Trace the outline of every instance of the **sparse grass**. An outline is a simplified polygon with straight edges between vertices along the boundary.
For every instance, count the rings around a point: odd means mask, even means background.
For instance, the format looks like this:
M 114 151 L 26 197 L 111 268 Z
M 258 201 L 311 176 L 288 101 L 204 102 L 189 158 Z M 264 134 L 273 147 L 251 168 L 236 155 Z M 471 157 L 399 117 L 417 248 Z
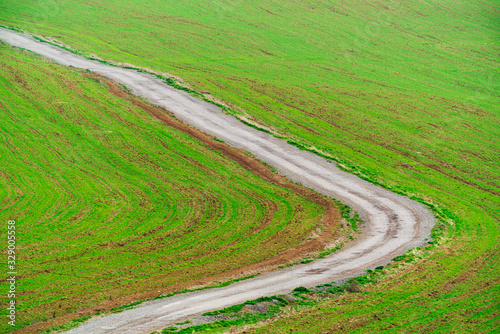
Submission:
M 325 209 L 285 188 L 269 183 L 179 130 L 165 126 L 141 109 L 108 93 L 106 86 L 37 57 L 0 44 L 0 111 L 2 121 L 0 127 L 2 165 L 0 169 L 0 221 L 16 219 L 18 250 L 17 319 L 15 328 L 10 328 L 5 321 L 0 323 L 0 331 L 5 332 L 136 293 L 168 288 L 173 285 L 221 273 L 263 260 L 302 242 L 303 238 L 317 228 Z M 0 236 L 5 239 L 7 229 L 2 229 Z M 6 290 L 7 282 L 1 282 L 0 289 Z M 5 318 L 6 308 L 2 308 L 0 315 Z M 0 266 L 7 272 L 5 262 Z
M 90 316 L 86 316 L 75 319 L 74 319 L 70 322 L 64 325 L 62 325 L 55 327 L 50 330 L 46 330 L 45 333 L 49 333 L 53 331 L 66 331 L 70 329 L 78 326 L 82 323 L 86 321 L 92 317 Z
M 379 3 L 358 1 L 340 2 L 240 1 L 150 2 L 109 0 L 105 2 L 67 0 L 46 5 L 12 0 L 0 7 L 0 23 L 53 37 L 87 54 L 93 53 L 115 62 L 127 62 L 180 76 L 199 91 L 208 91 L 240 112 L 248 113 L 267 127 L 275 129 L 296 146 L 316 150 L 338 162 L 340 167 L 370 181 L 429 204 L 440 219 L 432 237 L 440 236 L 439 249 L 427 260 L 377 288 L 340 304 L 326 303 L 312 311 L 262 329 L 281 333 L 293 325 L 299 331 L 322 331 L 329 327 L 349 331 L 412 330 L 430 332 L 482 332 L 497 328 L 500 272 L 498 257 L 499 241 L 499 168 L 498 29 L 498 3 L 491 0 L 476 2 L 451 1 L 429 2 L 416 0 Z
M 144 299 L 139 301 L 137 301 L 127 304 L 111 309 L 112 313 L 118 313 L 123 311 L 129 309 L 133 308 L 147 301 L 161 299 L 170 297 L 179 294 L 203 290 L 207 289 L 224 287 L 236 282 L 256 277 L 259 274 L 254 274 L 256 275 L 251 275 L 244 277 L 236 279 L 228 280 L 219 284 L 195 289 L 185 289 L 177 291 L 172 292 L 164 295 L 160 295 L 153 298 Z

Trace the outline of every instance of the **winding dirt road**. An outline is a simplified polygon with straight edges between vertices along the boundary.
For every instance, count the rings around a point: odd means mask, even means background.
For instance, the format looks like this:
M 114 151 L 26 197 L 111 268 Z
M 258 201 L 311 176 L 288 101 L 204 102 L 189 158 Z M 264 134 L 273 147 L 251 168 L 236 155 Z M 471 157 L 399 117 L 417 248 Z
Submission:
M 310 287 L 355 276 L 370 268 L 385 264 L 394 257 L 424 243 L 434 223 L 434 217 L 423 205 L 364 181 L 353 175 L 340 171 L 335 165 L 311 153 L 299 149 L 269 135 L 247 126 L 236 119 L 221 112 L 220 108 L 192 97 L 185 92 L 176 90 L 150 75 L 90 61 L 54 46 L 40 42 L 26 35 L 0 28 L 0 41 L 35 52 L 63 65 L 87 69 L 107 77 L 128 87 L 134 94 L 145 98 L 157 105 L 169 110 L 185 122 L 234 146 L 248 151 L 274 167 L 290 179 L 313 189 L 320 193 L 340 200 L 355 209 L 366 222 L 364 230 L 360 237 L 343 249 L 323 259 L 266 274 L 221 288 L 205 290 L 147 302 L 134 309 L 93 319 L 68 333 L 150 333 L 195 315 L 265 296 L 289 292 L 298 286 Z

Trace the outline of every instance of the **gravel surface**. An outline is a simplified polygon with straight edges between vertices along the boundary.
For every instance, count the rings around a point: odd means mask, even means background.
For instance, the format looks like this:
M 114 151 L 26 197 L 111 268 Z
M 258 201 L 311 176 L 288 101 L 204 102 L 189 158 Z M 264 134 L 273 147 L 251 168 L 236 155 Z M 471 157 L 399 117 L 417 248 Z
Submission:
M 164 328 L 198 314 L 226 307 L 260 297 L 289 292 L 299 285 L 308 287 L 352 277 L 374 267 L 388 263 L 392 258 L 424 243 L 434 223 L 434 217 L 423 205 L 362 180 L 355 176 L 341 171 L 332 163 L 311 153 L 301 150 L 267 134 L 247 126 L 236 119 L 223 113 L 220 108 L 195 98 L 182 91 L 176 90 L 150 75 L 107 65 L 78 56 L 52 45 L 40 42 L 26 35 L 0 28 L 0 40 L 12 45 L 32 51 L 64 65 L 87 69 L 105 76 L 128 87 L 134 94 L 145 98 L 151 102 L 170 111 L 185 122 L 234 146 L 248 151 L 275 168 L 290 179 L 313 189 L 322 194 L 336 198 L 356 210 L 366 223 L 360 236 L 343 249 L 327 257 L 308 264 L 299 265 L 235 283 L 226 287 L 199 291 L 144 303 L 137 308 L 118 313 L 95 318 L 72 330 L 68 333 L 147 333 Z

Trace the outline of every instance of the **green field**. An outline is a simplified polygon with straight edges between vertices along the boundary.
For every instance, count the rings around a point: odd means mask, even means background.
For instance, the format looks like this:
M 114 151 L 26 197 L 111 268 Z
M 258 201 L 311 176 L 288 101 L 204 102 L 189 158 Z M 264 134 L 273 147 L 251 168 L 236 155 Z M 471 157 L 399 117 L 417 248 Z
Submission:
M 294 140 L 316 148 L 344 163 L 352 171 L 397 190 L 418 196 L 440 207 L 449 219 L 444 244 L 425 261 L 417 263 L 397 278 L 390 279 L 363 294 L 352 298 L 353 303 L 325 304 L 308 317 L 298 315 L 264 330 L 288 330 L 289 326 L 307 332 L 312 320 L 322 315 L 324 327 L 314 327 L 319 331 L 344 326 L 344 330 L 373 331 L 385 328 L 441 332 L 455 328 L 460 332 L 488 329 L 498 325 L 500 292 L 499 243 L 500 190 L 498 64 L 499 8 L 497 2 L 415 1 L 378 3 L 329 1 L 292 2 L 288 1 L 171 1 L 66 1 L 41 3 L 9 1 L 0 5 L 0 24 L 55 38 L 88 55 L 95 54 L 107 60 L 147 67 L 179 76 L 200 91 L 207 91 L 242 113 Z M 376 321 L 371 320 L 381 312 L 389 314 Z
M 285 188 L 273 185 L 181 131 L 163 125 L 143 110 L 107 92 L 106 86 L 37 57 L 0 45 L 0 110 L 1 116 L 0 220 L 6 224 L 9 219 L 16 219 L 18 249 L 17 268 L 18 329 L 39 320 L 60 316 L 93 305 L 141 292 L 167 288 L 172 285 L 226 272 L 273 256 L 278 252 L 302 242 L 303 238 L 319 226 L 325 211 L 323 207 Z M 0 324 L 0 332 L 5 332 L 8 326 L 4 320 Z M 1 291 L 8 291 L 6 281 L 0 284 Z M 6 239 L 6 228 L 0 232 L 1 239 Z M 7 273 L 5 260 L 0 267 Z M 2 305 L 1 315 L 5 319 L 5 309 Z

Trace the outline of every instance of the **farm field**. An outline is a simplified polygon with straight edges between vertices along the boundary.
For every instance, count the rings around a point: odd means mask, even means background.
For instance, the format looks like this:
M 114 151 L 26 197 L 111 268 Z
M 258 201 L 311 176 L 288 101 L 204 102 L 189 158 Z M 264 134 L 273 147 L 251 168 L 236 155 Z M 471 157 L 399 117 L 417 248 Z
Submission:
M 112 91 L 125 99 L 109 94 L 107 84 L 98 78 L 86 78 L 84 72 L 74 72 L 30 54 L 0 44 L 0 88 L 2 121 L 0 218 L 6 221 L 15 218 L 18 244 L 17 325 L 15 329 L 97 305 L 104 310 L 144 298 L 201 284 L 208 284 L 228 276 L 241 277 L 240 273 L 253 264 L 271 258 L 281 252 L 283 258 L 269 264 L 285 264 L 295 254 L 282 251 L 297 245 L 295 256 L 319 248 L 333 236 L 338 220 L 332 203 L 320 196 L 287 181 L 256 160 L 182 124 L 169 116 L 162 118 L 168 127 L 147 111 L 160 112 L 114 87 Z M 2 321 L 0 332 L 14 329 Z M 304 242 L 313 231 L 322 236 Z M 328 224 L 329 237 L 318 232 Z M 1 288 L 8 291 L 7 283 L 2 281 Z
M 358 175 L 423 199 L 438 206 L 449 218 L 442 244 L 428 257 L 398 275 L 337 303 L 327 303 L 264 327 L 261 332 L 287 331 L 291 328 L 306 331 L 320 318 L 329 320 L 314 325 L 319 332 L 332 328 L 362 331 L 383 329 L 440 332 L 455 329 L 460 332 L 485 331 L 498 327 L 499 269 L 499 135 L 498 60 L 499 7 L 495 1 L 465 3 L 447 0 L 436 3 L 417 1 L 377 3 L 328 1 L 291 2 L 287 1 L 227 2 L 218 1 L 176 2 L 154 1 L 104 2 L 67 0 L 41 3 L 8 1 L 0 5 L 0 24 L 23 29 L 28 32 L 52 37 L 88 55 L 94 54 L 107 60 L 147 67 L 181 77 L 197 90 L 209 92 L 243 114 L 306 146 L 311 146 L 335 158 Z

